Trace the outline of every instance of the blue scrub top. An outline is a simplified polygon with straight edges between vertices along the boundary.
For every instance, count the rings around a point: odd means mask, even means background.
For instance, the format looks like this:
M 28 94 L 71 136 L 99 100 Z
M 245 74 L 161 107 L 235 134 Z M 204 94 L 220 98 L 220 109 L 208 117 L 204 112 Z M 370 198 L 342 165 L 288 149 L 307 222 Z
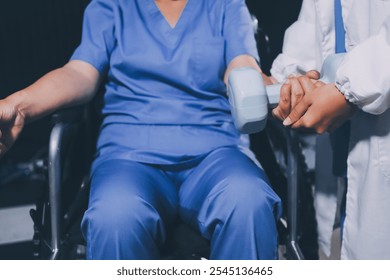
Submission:
M 188 0 L 179 20 L 174 28 L 170 26 L 153 0 L 93 0 L 87 8 L 84 17 L 82 42 L 70 59 L 88 62 L 103 75 L 108 74 L 108 81 L 105 88 L 103 114 L 104 118 L 97 146 L 99 159 L 121 158 L 156 164 L 169 164 L 185 162 L 223 146 L 240 145 L 240 135 L 234 126 L 226 94 L 226 88 L 223 78 L 227 65 L 235 57 L 246 53 L 259 60 L 250 16 L 244 0 Z

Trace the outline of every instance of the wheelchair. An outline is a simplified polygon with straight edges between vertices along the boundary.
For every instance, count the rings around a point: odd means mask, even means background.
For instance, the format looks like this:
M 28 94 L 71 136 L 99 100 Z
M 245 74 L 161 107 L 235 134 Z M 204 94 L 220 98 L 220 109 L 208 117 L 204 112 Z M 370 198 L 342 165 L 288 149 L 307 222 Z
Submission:
M 47 171 L 48 185 L 41 198 L 36 204 L 36 209 L 31 209 L 30 214 L 34 223 L 34 257 L 38 259 L 85 259 L 85 241 L 81 235 L 80 226 L 81 219 L 87 206 L 89 185 L 88 168 L 84 162 L 90 162 L 90 158 L 80 158 L 80 155 L 85 154 L 89 139 L 86 127 L 88 108 L 77 108 L 69 111 L 58 113 L 52 117 L 55 123 L 51 131 L 48 158 L 46 165 Z M 311 190 L 313 181 L 312 176 L 308 171 L 302 151 L 301 140 L 298 133 L 285 128 L 277 121 L 269 118 L 265 131 L 251 136 L 252 143 L 257 143 L 252 148 L 270 180 L 275 191 L 282 199 L 284 207 L 284 213 L 278 224 L 280 243 L 284 248 L 283 258 L 292 259 L 318 259 L 318 250 L 313 201 Z M 188 226 L 179 221 L 172 230 L 166 243 L 161 250 L 163 259 L 193 259 L 208 258 L 209 242 Z
M 95 104 L 88 105 L 55 113 L 51 118 L 51 129 L 49 143 L 49 149 L 38 153 L 22 172 L 26 172 L 43 182 L 43 191 L 36 203 L 36 208 L 29 211 L 34 224 L 33 253 L 35 259 L 84 259 L 86 254 L 85 249 L 85 243 L 80 230 L 80 222 L 88 203 L 89 181 L 88 171 L 93 155 L 94 137 L 97 133 L 97 123 L 90 115 L 96 116 Z M 302 151 L 302 143 L 299 133 L 286 129 L 278 122 L 270 117 L 265 131 L 251 136 L 251 147 L 265 171 L 277 193 L 282 199 L 284 207 L 284 213 L 278 224 L 279 233 L 281 246 L 285 248 L 282 253 L 284 258 L 291 259 L 318 259 L 317 237 L 313 203 L 312 190 L 313 181 L 312 174 L 308 171 Z M 201 237 L 192 229 L 179 221 L 176 226 L 172 229 L 168 240 L 161 250 L 163 259 L 195 259 L 208 258 L 209 242 Z M 257 20 L 253 18 L 255 33 L 263 56 L 269 52 L 269 45 L 268 38 L 258 26 Z

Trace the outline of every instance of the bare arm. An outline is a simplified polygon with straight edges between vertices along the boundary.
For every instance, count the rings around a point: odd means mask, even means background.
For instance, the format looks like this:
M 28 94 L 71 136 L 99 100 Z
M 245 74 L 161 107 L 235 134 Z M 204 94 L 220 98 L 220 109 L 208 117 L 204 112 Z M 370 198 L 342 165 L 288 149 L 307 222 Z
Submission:
M 99 84 L 99 72 L 89 64 L 82 61 L 75 60 L 70 62 L 61 68 L 54 70 L 50 72 L 28 87 L 7 97 L 4 101 L 8 103 L 15 108 L 17 112 L 21 114 L 25 119 L 25 121 L 30 121 L 46 115 L 60 108 L 81 104 L 90 100 L 93 96 Z
M 29 87 L 15 93 L 0 101 L 0 157 L 12 146 L 26 123 L 49 114 L 58 109 L 83 103 L 89 101 L 94 95 L 99 85 L 100 78 L 99 73 L 94 67 L 87 63 L 80 61 L 74 60 L 65 65 L 64 67 L 51 71 Z
M 252 67 L 256 69 L 262 75 L 265 85 L 268 85 L 273 84 L 273 81 L 266 75 L 262 72 L 258 64 L 255 59 L 252 56 L 248 55 L 242 55 L 235 57 L 229 64 L 224 77 L 225 84 L 229 83 L 228 82 L 228 78 L 230 73 L 233 68 L 244 67 Z

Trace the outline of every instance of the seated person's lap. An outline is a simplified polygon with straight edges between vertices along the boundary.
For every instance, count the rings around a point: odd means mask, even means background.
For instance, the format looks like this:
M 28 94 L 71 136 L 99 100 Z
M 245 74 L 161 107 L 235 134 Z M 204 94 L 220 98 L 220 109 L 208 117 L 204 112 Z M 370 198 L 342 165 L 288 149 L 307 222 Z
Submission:
M 210 257 L 217 259 L 241 258 L 245 259 L 260 258 L 272 259 L 277 257 L 277 234 L 275 221 L 280 213 L 280 200 L 271 188 L 262 169 L 235 147 L 225 147 L 214 151 L 189 163 L 173 165 L 152 165 L 123 160 L 113 160 L 103 161 L 95 166 L 92 176 L 90 204 L 83 221 L 83 232 L 87 240 L 89 258 L 109 259 L 114 258 L 142 259 L 159 258 L 159 248 L 166 239 L 166 230 L 179 215 L 183 221 L 200 231 L 203 236 L 211 241 L 211 250 Z M 104 248 L 100 244 L 107 244 Z

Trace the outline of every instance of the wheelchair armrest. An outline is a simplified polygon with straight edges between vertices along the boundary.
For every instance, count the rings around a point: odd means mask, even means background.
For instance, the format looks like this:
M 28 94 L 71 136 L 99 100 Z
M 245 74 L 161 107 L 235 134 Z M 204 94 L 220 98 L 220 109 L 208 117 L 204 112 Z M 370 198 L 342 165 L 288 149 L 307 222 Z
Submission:
M 59 111 L 52 115 L 52 120 L 54 124 L 50 134 L 48 168 L 49 190 L 50 215 L 51 225 L 51 239 L 50 243 L 51 254 L 50 259 L 57 259 L 59 258 L 62 229 L 61 227 L 62 215 L 62 190 L 64 167 L 64 158 L 70 154 L 69 150 L 71 149 L 73 142 L 79 138 L 80 128 L 85 120 L 84 113 L 85 112 L 84 107 L 77 107 Z
M 51 120 L 53 124 L 62 123 L 70 123 L 83 120 L 83 118 L 85 110 L 85 106 L 75 106 L 77 107 L 73 107 L 64 109 L 57 111 L 51 116 Z

